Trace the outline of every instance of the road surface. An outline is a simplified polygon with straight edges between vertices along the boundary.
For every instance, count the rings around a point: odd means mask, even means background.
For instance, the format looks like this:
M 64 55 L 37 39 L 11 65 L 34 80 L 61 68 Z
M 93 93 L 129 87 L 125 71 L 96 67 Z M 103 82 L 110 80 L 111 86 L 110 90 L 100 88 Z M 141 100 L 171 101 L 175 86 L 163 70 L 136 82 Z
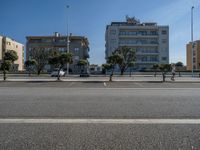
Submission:
M 123 150 L 144 149 L 153 150 L 160 149 L 164 150 L 179 149 L 188 150 L 192 149 L 196 150 L 200 149 L 200 88 L 199 84 L 188 84 L 184 83 L 180 84 L 158 83 L 137 83 L 131 84 L 121 83 L 90 83 L 72 82 L 67 85 L 62 83 L 23 83 L 17 82 L 5 83 L 1 82 L 0 87 L 0 149 L 33 150 L 37 149 L 46 150 L 56 149 L 60 150 L 65 149 L 76 150 L 95 150 L 93 149 L 102 150 L 106 149 Z

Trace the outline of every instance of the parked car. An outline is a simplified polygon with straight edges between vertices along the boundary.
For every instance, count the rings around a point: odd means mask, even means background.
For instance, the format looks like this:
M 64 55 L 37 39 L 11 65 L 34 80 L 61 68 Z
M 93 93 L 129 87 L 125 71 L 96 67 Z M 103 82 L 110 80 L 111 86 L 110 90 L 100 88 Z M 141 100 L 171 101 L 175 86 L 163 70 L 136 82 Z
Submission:
M 51 73 L 51 77 L 57 77 L 58 75 L 58 69 L 54 69 Z M 65 76 L 65 73 L 61 68 L 60 72 L 59 76 L 60 74 L 60 77 Z
M 90 77 L 90 74 L 86 72 L 87 73 L 82 73 L 81 72 L 80 77 Z

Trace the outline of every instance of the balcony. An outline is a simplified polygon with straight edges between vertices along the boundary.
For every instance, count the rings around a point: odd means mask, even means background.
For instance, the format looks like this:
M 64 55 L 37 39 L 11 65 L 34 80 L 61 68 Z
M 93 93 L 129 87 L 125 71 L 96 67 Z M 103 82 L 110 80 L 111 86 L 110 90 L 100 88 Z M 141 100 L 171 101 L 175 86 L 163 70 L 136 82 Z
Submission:
M 119 35 L 119 38 L 158 38 L 158 35 Z
M 159 46 L 158 42 L 157 44 L 146 43 L 148 44 L 140 43 L 119 43 L 119 46 L 126 46 L 130 47 L 128 46 L 133 47 L 142 47 L 140 46 L 145 47 L 158 47 Z
M 136 64 L 156 64 L 160 62 L 158 61 L 144 61 L 138 60 L 137 59 Z
M 136 52 L 136 55 L 141 55 L 139 56 L 144 55 L 159 55 L 159 52 Z

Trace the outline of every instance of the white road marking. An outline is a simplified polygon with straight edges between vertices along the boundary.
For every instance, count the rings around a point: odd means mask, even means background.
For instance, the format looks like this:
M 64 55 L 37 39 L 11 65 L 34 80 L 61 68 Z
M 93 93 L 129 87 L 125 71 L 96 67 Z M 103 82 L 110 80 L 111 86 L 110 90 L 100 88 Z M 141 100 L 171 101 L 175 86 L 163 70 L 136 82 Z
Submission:
M 200 124 L 200 119 L 0 119 L 0 124 Z

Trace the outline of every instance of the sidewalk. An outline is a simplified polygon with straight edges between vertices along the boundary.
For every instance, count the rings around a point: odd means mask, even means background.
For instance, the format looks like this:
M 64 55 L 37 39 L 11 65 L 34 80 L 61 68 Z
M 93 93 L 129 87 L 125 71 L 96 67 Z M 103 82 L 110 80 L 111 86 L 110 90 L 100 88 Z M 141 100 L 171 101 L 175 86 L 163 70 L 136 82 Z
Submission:
M 136 75 L 131 77 L 125 76 L 126 77 L 116 76 L 113 77 L 113 82 L 156 82 L 162 82 L 162 76 L 152 77 L 154 76 L 146 76 Z M 83 77 L 75 76 L 71 76 L 69 77 L 63 77 L 62 76 L 61 81 L 70 82 L 108 82 L 109 80 L 109 76 L 90 77 Z M 47 77 L 9 77 L 8 76 L 7 81 L 20 82 L 53 82 L 57 81 L 57 78 Z M 184 77 L 177 77 L 176 76 L 175 81 L 171 81 L 170 76 L 167 76 L 166 78 L 166 82 L 176 82 L 174 83 L 183 82 L 200 83 L 200 78 L 196 77 L 182 76 Z M 1 76 L 0 81 L 3 81 L 3 79 Z

